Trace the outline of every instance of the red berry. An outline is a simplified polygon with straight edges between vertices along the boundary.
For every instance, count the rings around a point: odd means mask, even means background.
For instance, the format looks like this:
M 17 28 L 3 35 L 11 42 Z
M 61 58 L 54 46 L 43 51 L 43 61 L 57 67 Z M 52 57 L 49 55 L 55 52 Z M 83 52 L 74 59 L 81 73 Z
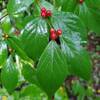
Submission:
M 41 15 L 42 17 L 46 17 L 46 12 L 47 12 L 45 7 L 41 8 Z
M 43 6 L 41 9 L 41 16 L 44 17 L 48 17 L 52 16 L 52 14 L 50 10 L 46 10 L 45 6 L 44 8 Z
M 41 10 L 41 12 L 46 12 L 46 8 L 44 7 L 42 7 Z
M 55 33 L 55 31 L 52 27 L 50 30 L 50 34 Z
M 50 39 L 52 40 L 56 40 L 57 39 L 57 35 L 55 29 L 51 28 L 50 31 Z
M 52 40 L 56 40 L 57 38 L 56 32 L 55 34 L 54 32 L 50 34 L 51 41 Z
M 60 29 L 58 29 L 56 33 L 58 36 L 62 34 L 62 30 Z
M 84 0 L 79 0 L 80 4 L 82 4 Z
M 41 12 L 41 16 L 43 17 L 46 17 L 46 12 Z
M 52 15 L 52 14 L 50 10 L 47 10 L 46 15 L 47 13 L 47 17 L 53 16 Z

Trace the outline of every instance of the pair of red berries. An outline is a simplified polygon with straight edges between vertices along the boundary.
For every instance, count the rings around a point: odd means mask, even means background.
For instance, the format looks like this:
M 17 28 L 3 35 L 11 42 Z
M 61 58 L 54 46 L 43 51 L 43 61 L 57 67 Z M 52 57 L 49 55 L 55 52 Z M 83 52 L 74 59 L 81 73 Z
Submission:
M 55 29 L 51 28 L 50 31 L 50 38 L 51 40 L 55 40 L 59 37 L 58 36 L 62 35 L 62 31 L 63 30 L 59 29 L 56 31 Z
M 41 16 L 45 18 L 47 17 L 51 17 L 52 15 L 52 14 L 51 10 L 47 10 L 44 6 L 42 9 L 41 7 Z
M 81 5 L 84 1 L 85 0 L 79 0 L 79 1 Z

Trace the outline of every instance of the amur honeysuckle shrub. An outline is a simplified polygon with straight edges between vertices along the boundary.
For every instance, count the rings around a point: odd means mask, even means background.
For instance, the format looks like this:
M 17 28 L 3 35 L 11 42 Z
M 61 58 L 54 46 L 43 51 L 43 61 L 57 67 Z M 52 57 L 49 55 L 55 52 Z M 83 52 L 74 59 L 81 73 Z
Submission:
M 92 68 L 91 60 L 87 51 L 83 46 L 83 45 L 87 43 L 87 36 L 90 31 L 96 32 L 98 36 L 100 32 L 100 0 L 45 0 L 8 0 L 7 8 L 0 12 L 0 67 L 0 71 L 1 69 L 0 76 L 1 83 L 11 95 L 21 81 L 20 77 L 24 77 L 23 81 L 27 81 L 38 86 L 40 88 L 47 93 L 48 97 L 52 97 L 57 90 L 63 83 L 65 79 L 68 75 L 74 75 L 79 77 L 87 81 L 91 80 Z

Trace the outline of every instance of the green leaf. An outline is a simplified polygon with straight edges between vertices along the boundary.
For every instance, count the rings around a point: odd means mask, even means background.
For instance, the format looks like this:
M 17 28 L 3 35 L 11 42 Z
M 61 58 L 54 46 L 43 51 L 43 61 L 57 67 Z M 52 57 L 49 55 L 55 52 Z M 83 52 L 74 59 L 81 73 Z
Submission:
M 24 60 L 30 63 L 31 64 L 33 64 L 34 63 L 32 59 L 29 58 L 22 48 L 22 46 L 21 42 L 18 38 L 14 37 L 11 37 L 6 40 L 6 41 L 8 45 L 14 49 L 15 49 L 15 50 L 19 57 L 20 57 Z
M 56 90 L 61 86 L 64 81 L 64 80 L 66 77 L 68 73 L 68 71 L 67 67 L 68 67 L 63 54 L 62 53 L 58 45 L 53 41 L 51 41 L 46 48 L 40 58 L 39 62 L 37 66 L 37 77 L 42 89 L 50 96 L 52 96 Z
M 85 88 L 78 82 L 80 81 L 74 81 L 74 83 L 72 85 L 72 90 L 74 94 L 75 95 L 80 94 L 78 95 L 83 95 L 84 94 L 85 96 Z
M 68 94 L 66 93 L 66 89 L 65 88 L 61 86 L 57 91 L 54 96 L 54 99 L 57 100 L 70 100 L 68 98 Z
M 35 0 L 9 0 L 7 7 L 7 9 L 9 13 L 9 14 L 13 15 L 17 15 L 16 14 L 26 10 L 34 1 Z
M 100 31 L 99 24 L 100 26 L 100 18 L 99 20 L 100 16 L 100 12 L 99 14 L 100 10 L 100 9 L 96 7 L 95 8 L 95 4 L 94 6 L 92 5 L 90 6 L 86 3 L 88 2 L 84 2 L 82 5 L 78 5 L 76 9 L 75 13 L 81 18 L 89 32 L 91 30 L 97 33 L 99 33 Z
M 88 88 L 86 90 L 86 95 L 89 96 L 93 96 L 94 95 L 93 88 L 92 86 L 88 86 Z
M 27 23 L 31 21 L 31 19 L 32 21 L 34 17 L 32 16 L 34 15 L 28 16 L 24 16 L 19 14 L 16 18 L 15 16 L 14 19 L 16 23 L 16 27 L 21 30 L 22 29 L 24 29 Z
M 88 6 L 89 7 L 93 7 L 100 8 L 100 0 L 85 0 L 85 1 Z
M 88 25 L 90 25 L 90 29 L 95 32 L 96 32 L 97 35 L 100 35 L 100 27 L 99 29 L 100 21 L 100 9 L 95 8 L 91 9 L 90 7 L 91 17 L 92 23 L 90 20 L 90 24 Z
M 25 97 L 25 96 L 32 96 L 34 100 L 35 99 L 35 100 L 42 100 L 43 97 L 47 98 L 46 94 L 38 87 L 36 85 L 30 85 L 25 88 L 21 91 L 21 93 L 20 93 L 20 97 Z M 42 97 L 42 96 L 44 96 Z
M 77 0 L 62 0 L 64 1 L 62 6 L 62 10 L 65 11 L 69 12 L 73 12 L 75 8 L 77 5 Z
M 0 66 L 2 66 L 6 60 L 7 58 L 7 47 L 5 43 L 6 42 L 0 42 Z
M 64 11 L 69 12 L 73 12 L 77 4 L 77 1 L 75 0 L 55 0 L 56 2 L 55 1 L 56 5 L 56 6 L 61 7 L 61 10 Z
M 99 29 L 100 21 L 100 12 L 99 14 L 100 10 L 100 0 L 83 0 L 85 1 L 81 4 L 80 5 L 79 1 L 75 0 L 58 0 L 60 1 L 56 0 L 56 1 L 60 2 L 58 1 L 62 2 L 60 4 L 62 8 L 62 11 L 71 12 L 72 12 L 78 15 L 81 19 L 85 25 L 85 29 L 86 27 L 87 31 L 91 31 L 91 30 L 97 33 L 100 33 L 100 27 Z M 57 4 L 59 4 L 58 2 Z
M 54 6 L 49 2 L 48 2 L 45 0 L 41 0 L 41 2 L 40 2 L 42 7 L 44 7 L 49 10 L 53 10 L 51 11 L 55 10 Z
M 36 70 L 33 68 L 28 64 L 23 64 L 22 73 L 22 74 L 26 80 L 30 82 L 31 83 L 37 84 L 38 85 L 39 84 L 36 76 Z
M 8 15 L 4 17 L 1 21 L 1 26 L 4 33 L 8 34 L 12 31 L 12 27 L 9 16 Z
M 4 65 L 1 73 L 1 77 L 2 83 L 9 93 L 13 92 L 13 91 L 15 88 L 17 84 L 18 80 L 18 70 L 15 65 L 11 56 L 7 59 L 7 61 L 5 65 Z
M 86 29 L 84 25 L 80 19 L 79 20 L 79 16 L 78 18 L 75 14 L 67 12 L 68 13 L 64 12 L 55 12 L 53 15 L 52 19 L 51 20 L 54 28 L 56 29 L 61 28 L 63 30 L 63 34 L 68 35 L 66 36 L 73 34 L 74 33 L 75 34 L 79 34 L 83 39 L 87 37 L 87 34 Z
M 64 1 L 65 0 L 57 0 L 53 1 L 53 3 L 54 4 L 58 7 L 61 7 Z
M 91 77 L 92 70 L 91 72 L 92 68 L 92 67 L 89 55 L 88 54 L 85 49 L 82 48 L 80 44 L 80 42 L 77 38 L 76 40 L 76 42 L 74 38 L 71 38 L 71 39 L 67 37 L 63 36 L 62 38 L 61 36 L 61 47 L 63 52 L 66 56 L 66 60 L 67 60 L 70 66 L 69 69 L 72 75 L 73 74 L 74 74 L 86 80 L 89 80 Z
M 47 45 L 49 40 L 49 35 L 48 37 L 49 33 L 48 35 L 47 25 L 46 21 L 41 18 L 37 18 L 33 20 L 27 24 L 25 29 L 23 33 L 20 38 L 22 43 L 23 43 L 23 46 L 22 46 L 24 50 L 27 54 L 28 56 L 34 60 L 38 60 L 44 50 Z

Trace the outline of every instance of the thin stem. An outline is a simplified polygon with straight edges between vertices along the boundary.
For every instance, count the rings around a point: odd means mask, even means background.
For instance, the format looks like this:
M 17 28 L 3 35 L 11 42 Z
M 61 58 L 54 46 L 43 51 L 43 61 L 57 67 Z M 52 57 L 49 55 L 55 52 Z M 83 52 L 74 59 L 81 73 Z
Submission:
M 5 17 L 9 14 L 8 13 L 6 14 L 0 18 L 0 21 Z
M 53 27 L 49 20 L 47 18 L 47 22 L 50 27 Z
M 36 0 L 36 2 L 39 6 L 41 9 L 41 5 L 39 0 Z

